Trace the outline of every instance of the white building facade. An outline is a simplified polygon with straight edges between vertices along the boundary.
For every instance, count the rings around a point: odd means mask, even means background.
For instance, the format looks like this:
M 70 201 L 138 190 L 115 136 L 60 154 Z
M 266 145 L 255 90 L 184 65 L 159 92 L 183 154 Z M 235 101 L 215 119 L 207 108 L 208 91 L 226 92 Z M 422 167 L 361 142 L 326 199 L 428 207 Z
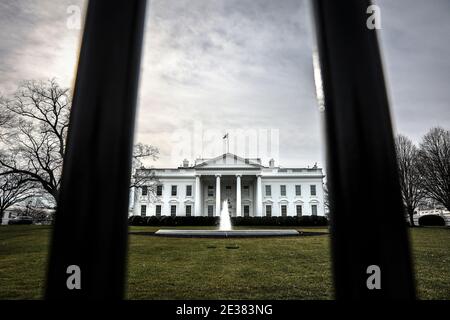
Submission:
M 197 159 L 192 166 L 185 160 L 182 166 L 177 168 L 165 168 L 137 169 L 135 176 L 148 176 L 152 173 L 156 179 L 151 182 L 157 185 L 140 187 L 131 189 L 130 215 L 151 216 L 219 216 L 225 199 L 227 200 L 229 212 L 232 217 L 248 216 L 252 217 L 273 216 L 308 216 L 313 215 L 324 216 L 325 212 L 324 208 L 323 173 L 321 168 L 288 168 L 276 167 L 272 159 L 268 166 L 263 166 L 259 159 L 242 158 L 230 153 L 211 159 Z

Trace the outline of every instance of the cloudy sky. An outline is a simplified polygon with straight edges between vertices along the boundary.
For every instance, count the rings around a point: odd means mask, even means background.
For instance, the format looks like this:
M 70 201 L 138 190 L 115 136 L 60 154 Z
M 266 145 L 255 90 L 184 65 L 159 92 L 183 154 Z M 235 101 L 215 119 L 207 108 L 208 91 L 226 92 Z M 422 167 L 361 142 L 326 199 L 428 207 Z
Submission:
M 315 97 L 311 54 L 312 38 L 309 18 L 305 2 L 298 0 L 152 0 L 148 8 L 139 97 L 139 108 L 135 140 L 160 147 L 162 157 L 154 165 L 172 166 L 181 163 L 179 151 L 197 143 L 196 129 L 206 132 L 202 148 L 189 149 L 190 161 L 197 156 L 206 156 L 222 150 L 223 142 L 220 135 L 230 132 L 231 148 L 239 130 L 267 136 L 267 130 L 279 138 L 277 162 L 285 166 L 324 165 L 324 159 L 321 117 Z M 395 129 L 417 141 L 432 126 L 450 127 L 449 101 L 450 49 L 450 23 L 448 16 L 450 1 L 385 0 L 376 2 L 381 8 L 381 37 Z M 17 0 L 13 1 L 3 0 L 0 5 L 0 94 L 11 94 L 21 80 L 55 78 L 64 86 L 73 86 L 81 30 L 70 26 L 75 14 L 71 6 L 84 8 L 85 2 L 79 0 L 47 1 Z

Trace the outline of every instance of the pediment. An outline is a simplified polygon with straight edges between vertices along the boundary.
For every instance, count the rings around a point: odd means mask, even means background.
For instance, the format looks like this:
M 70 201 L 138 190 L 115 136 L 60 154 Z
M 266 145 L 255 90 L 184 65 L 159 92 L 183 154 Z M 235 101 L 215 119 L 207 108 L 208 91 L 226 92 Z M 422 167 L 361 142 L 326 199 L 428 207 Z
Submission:
M 195 168 L 201 169 L 216 168 L 245 168 L 254 169 L 261 168 L 262 165 L 253 160 L 249 159 L 245 159 L 230 153 L 229 153 L 210 159 L 206 159 L 202 162 L 196 165 Z

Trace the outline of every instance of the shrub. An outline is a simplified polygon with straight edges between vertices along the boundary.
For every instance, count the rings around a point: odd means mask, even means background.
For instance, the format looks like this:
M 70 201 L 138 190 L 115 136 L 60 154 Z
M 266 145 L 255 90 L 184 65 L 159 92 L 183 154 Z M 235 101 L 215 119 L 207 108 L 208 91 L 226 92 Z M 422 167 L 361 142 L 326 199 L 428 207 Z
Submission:
M 32 218 L 34 223 L 43 224 L 51 224 L 53 221 L 54 213 L 50 210 L 46 210 L 38 208 L 28 208 L 27 213 L 27 215 L 31 217 Z
M 233 227 L 234 226 L 324 226 L 328 225 L 328 221 L 326 217 L 320 216 L 309 216 L 293 217 L 289 216 L 287 217 L 231 217 Z M 129 225 L 136 226 L 215 226 L 219 224 L 219 217 L 214 217 L 202 216 L 198 217 L 170 216 L 148 216 L 144 217 L 138 216 L 131 216 L 128 220 Z
M 144 218 L 140 216 L 136 215 L 132 216 L 130 216 L 128 220 L 128 224 L 131 225 L 136 226 L 140 226 L 144 225 Z
M 444 218 L 437 215 L 426 215 L 419 217 L 418 221 L 420 226 L 445 226 L 445 222 Z
M 295 216 L 287 216 L 285 217 L 276 216 L 272 217 L 232 217 L 232 224 L 236 226 L 324 226 L 328 225 L 328 221 L 326 217 L 320 216 L 303 216 L 299 217 Z
M 9 225 L 29 225 L 33 224 L 33 219 L 30 217 L 22 216 L 14 219 L 10 219 L 8 222 Z

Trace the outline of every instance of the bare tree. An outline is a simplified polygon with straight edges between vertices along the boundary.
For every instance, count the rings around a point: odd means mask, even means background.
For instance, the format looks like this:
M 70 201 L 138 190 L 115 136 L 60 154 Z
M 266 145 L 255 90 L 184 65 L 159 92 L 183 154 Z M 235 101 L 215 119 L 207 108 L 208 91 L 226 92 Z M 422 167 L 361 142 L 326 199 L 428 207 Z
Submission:
M 153 160 L 157 160 L 159 156 L 159 149 L 156 147 L 149 145 L 147 145 L 142 143 L 138 143 L 134 145 L 132 159 L 133 163 L 133 167 L 138 167 L 143 165 L 142 160 L 145 159 L 151 158 Z
M 1 138 L 5 136 L 7 131 L 6 130 L 10 129 L 13 123 L 13 117 L 11 113 L 6 110 L 2 109 L 0 109 L 0 140 L 1 142 Z M 6 100 L 2 97 L 0 97 L 0 107 L 5 101 Z
M 428 197 L 435 200 L 449 210 L 450 210 L 450 131 L 437 127 L 433 128 L 424 136 L 420 145 L 420 149 L 418 154 L 419 158 L 419 171 L 422 177 L 422 187 L 427 194 Z
M 0 97 L 0 165 L 2 169 L 0 175 L 8 175 L 12 174 L 26 176 L 29 181 L 36 183 L 52 197 L 56 206 L 57 203 L 61 177 L 71 105 L 70 93 L 69 89 L 60 87 L 54 79 L 46 81 L 24 81 L 12 97 Z M 143 160 L 149 158 L 156 160 L 159 153 L 158 148 L 139 143 L 134 146 L 133 159 L 133 169 L 132 186 L 141 187 L 155 180 L 154 175 L 146 170 L 135 176 L 136 169 L 143 166 Z
M 6 175 L 0 175 L 0 218 L 4 216 L 5 210 L 14 205 L 15 204 L 22 202 L 31 197 L 33 193 L 32 192 L 35 187 L 34 183 L 25 175 L 17 174 L 10 174 Z
M 156 187 L 158 183 L 158 179 L 157 178 L 152 170 L 145 169 L 142 160 L 149 159 L 156 160 L 159 155 L 159 149 L 153 146 L 140 143 L 134 144 L 132 163 L 132 176 L 130 182 L 130 187 L 139 189 L 145 187 L 149 196 L 152 196 L 156 194 Z
M 1 175 L 18 174 L 26 177 L 31 181 L 38 183 L 42 188 L 52 196 L 56 205 L 58 197 L 65 146 L 71 103 L 69 89 L 60 87 L 54 79 L 46 81 L 26 81 L 21 84 L 15 94 L 11 98 L 3 97 L 0 101 L 0 113 L 8 116 L 7 120 L 8 126 L 3 125 L 1 135 L 2 150 L 0 154 L 0 164 L 4 169 Z
M 324 200 L 324 206 L 327 212 L 328 211 L 330 210 L 329 200 L 329 196 L 328 183 L 326 182 L 323 183 Z
M 405 209 L 410 221 L 410 225 L 414 228 L 414 221 L 413 216 L 416 209 L 424 197 L 424 193 L 421 187 L 421 177 L 418 168 L 418 149 L 407 136 L 398 134 L 396 138 L 396 150 L 402 198 Z

